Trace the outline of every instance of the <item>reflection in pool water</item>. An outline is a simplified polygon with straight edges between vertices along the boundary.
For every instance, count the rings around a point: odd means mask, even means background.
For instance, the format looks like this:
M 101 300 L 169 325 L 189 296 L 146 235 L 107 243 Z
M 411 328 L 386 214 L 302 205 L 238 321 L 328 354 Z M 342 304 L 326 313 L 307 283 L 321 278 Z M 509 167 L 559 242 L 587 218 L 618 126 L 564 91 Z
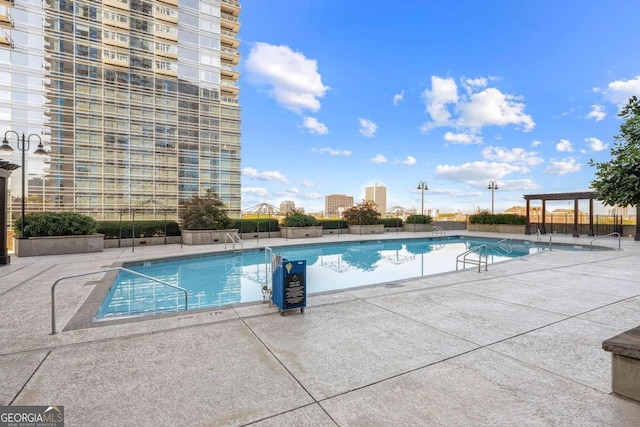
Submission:
M 486 243 L 489 248 L 489 263 L 527 255 L 545 249 L 527 241 L 501 242 L 497 240 L 461 237 L 445 237 L 434 239 L 414 239 L 337 243 L 276 248 L 275 252 L 290 260 L 307 260 L 306 280 L 308 293 L 320 292 L 395 281 L 456 270 L 456 257 L 471 247 Z M 140 265 L 126 266 L 131 269 L 187 289 L 189 296 L 189 309 L 195 309 L 262 300 L 262 287 L 270 281 L 270 266 L 265 265 L 265 251 L 247 251 L 242 254 L 227 254 L 158 262 L 147 262 Z M 157 313 L 181 310 L 184 305 L 184 293 L 126 273 L 120 273 L 100 309 L 97 318 L 107 318 Z

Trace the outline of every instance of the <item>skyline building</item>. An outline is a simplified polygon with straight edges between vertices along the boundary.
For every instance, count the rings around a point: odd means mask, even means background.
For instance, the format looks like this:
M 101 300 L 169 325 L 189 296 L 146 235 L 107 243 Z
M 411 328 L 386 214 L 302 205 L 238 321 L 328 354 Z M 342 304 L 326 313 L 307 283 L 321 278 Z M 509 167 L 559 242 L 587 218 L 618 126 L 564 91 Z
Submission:
M 285 200 L 280 203 L 280 207 L 279 210 L 281 214 L 285 214 L 289 212 L 294 210 L 296 208 L 295 203 L 294 201 L 289 200 Z
M 240 165 L 241 145 L 238 76 L 240 2 L 235 0 L 106 0 L 102 1 L 16 0 L 0 4 L 0 134 L 9 131 L 39 135 L 50 154 L 36 167 L 27 169 L 29 177 L 41 177 L 43 181 L 39 192 L 44 195 L 40 203 L 27 203 L 27 210 L 75 211 L 88 214 L 99 220 L 116 219 L 124 212 L 135 210 L 137 218 L 177 218 L 179 204 L 211 188 L 218 194 L 232 215 L 240 214 Z M 15 134 L 6 136 L 16 148 Z M 32 152 L 39 141 L 30 139 Z M 17 196 L 13 185 L 12 200 Z
M 349 196 L 342 194 L 333 194 L 325 196 L 325 208 L 324 215 L 328 217 L 340 217 L 343 209 L 347 209 L 353 207 L 354 203 L 354 199 L 353 196 Z
M 375 183 L 374 186 L 370 186 L 365 188 L 365 200 L 373 202 L 376 206 L 376 209 L 380 215 L 384 216 L 386 212 L 387 201 L 387 196 L 386 187 L 382 185 Z

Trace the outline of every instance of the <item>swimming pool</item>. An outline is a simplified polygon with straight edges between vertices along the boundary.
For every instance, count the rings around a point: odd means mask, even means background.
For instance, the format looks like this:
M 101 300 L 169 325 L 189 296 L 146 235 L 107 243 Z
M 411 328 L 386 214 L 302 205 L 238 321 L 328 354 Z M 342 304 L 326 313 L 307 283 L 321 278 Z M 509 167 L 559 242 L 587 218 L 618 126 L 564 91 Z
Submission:
M 362 241 L 279 247 L 274 249 L 274 253 L 281 254 L 289 260 L 307 260 L 306 281 L 308 294 L 388 282 L 452 271 L 456 269 L 456 257 L 471 247 L 486 244 L 489 249 L 489 264 L 542 251 L 548 249 L 529 241 L 505 241 L 469 237 L 448 236 L 436 238 Z M 252 250 L 239 254 L 216 254 L 169 261 L 163 260 L 124 265 L 127 268 L 187 289 L 189 310 L 263 300 L 262 287 L 270 281 L 270 270 L 265 263 L 265 250 Z M 104 319 L 179 311 L 184 309 L 184 292 L 121 271 L 100 307 L 96 319 Z

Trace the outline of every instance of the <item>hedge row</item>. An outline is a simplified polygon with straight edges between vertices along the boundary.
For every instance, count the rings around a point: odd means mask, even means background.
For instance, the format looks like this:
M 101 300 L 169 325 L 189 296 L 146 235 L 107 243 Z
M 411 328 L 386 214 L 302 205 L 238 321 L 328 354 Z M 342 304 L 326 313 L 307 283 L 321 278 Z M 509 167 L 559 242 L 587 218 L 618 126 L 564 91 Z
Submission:
M 141 220 L 134 223 L 130 221 L 102 221 L 97 223 L 97 232 L 105 235 L 105 239 L 132 238 L 132 233 L 135 225 L 135 237 L 151 237 L 164 236 L 165 224 L 164 220 Z M 176 221 L 166 221 L 166 232 L 167 236 L 180 236 L 180 229 Z
M 400 218 L 381 218 L 378 222 L 384 224 L 385 227 L 390 228 L 398 227 L 402 227 L 403 223 L 402 219 Z
M 73 212 L 38 212 L 25 214 L 24 223 L 24 236 L 22 234 L 23 222 L 21 217 L 15 220 L 13 224 L 13 228 L 18 236 L 25 237 L 58 236 L 73 235 L 88 235 L 96 233 L 96 221 L 89 216 Z
M 279 231 L 279 225 L 277 219 L 270 219 L 266 218 L 264 219 L 242 219 L 244 220 L 237 219 L 233 220 L 230 228 L 237 229 L 239 230 L 239 233 L 249 233 L 273 231 Z
M 469 216 L 469 222 L 472 224 L 497 224 L 520 225 L 526 225 L 526 217 L 518 215 L 512 214 L 492 214 L 483 212 L 483 213 L 472 215 Z

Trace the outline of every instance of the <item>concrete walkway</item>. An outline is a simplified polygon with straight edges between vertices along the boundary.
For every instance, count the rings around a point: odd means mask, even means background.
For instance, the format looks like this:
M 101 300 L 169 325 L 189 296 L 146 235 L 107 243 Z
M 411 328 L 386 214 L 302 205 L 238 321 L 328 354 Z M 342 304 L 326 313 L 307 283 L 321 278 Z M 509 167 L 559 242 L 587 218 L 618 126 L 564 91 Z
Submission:
M 50 288 L 56 278 L 93 270 L 128 261 L 220 250 L 222 245 L 190 247 L 177 245 L 111 249 L 95 254 L 24 258 L 13 257 L 9 266 L 0 267 L 0 405 L 65 405 L 66 426 L 136 425 L 379 426 L 423 425 L 490 426 L 640 426 L 640 404 L 613 396 L 610 391 L 610 355 L 601 349 L 602 341 L 640 324 L 640 242 L 623 238 L 621 251 L 551 251 L 489 266 L 488 272 L 469 271 L 431 276 L 351 290 L 309 296 L 306 312 L 282 316 L 264 303 L 248 304 L 177 315 L 147 317 L 138 321 L 109 323 L 78 330 L 63 330 L 86 301 L 101 275 L 62 282 L 56 292 L 59 334 L 51 335 Z M 293 243 L 277 238 L 246 243 L 245 248 Z M 554 241 L 588 245 L 590 239 L 554 236 Z M 362 240 L 382 237 L 341 235 L 340 240 Z M 419 237 L 420 233 L 392 234 L 382 238 Z M 599 240 L 596 244 L 616 248 L 616 240 Z M 339 238 L 326 236 L 313 240 L 314 244 Z

